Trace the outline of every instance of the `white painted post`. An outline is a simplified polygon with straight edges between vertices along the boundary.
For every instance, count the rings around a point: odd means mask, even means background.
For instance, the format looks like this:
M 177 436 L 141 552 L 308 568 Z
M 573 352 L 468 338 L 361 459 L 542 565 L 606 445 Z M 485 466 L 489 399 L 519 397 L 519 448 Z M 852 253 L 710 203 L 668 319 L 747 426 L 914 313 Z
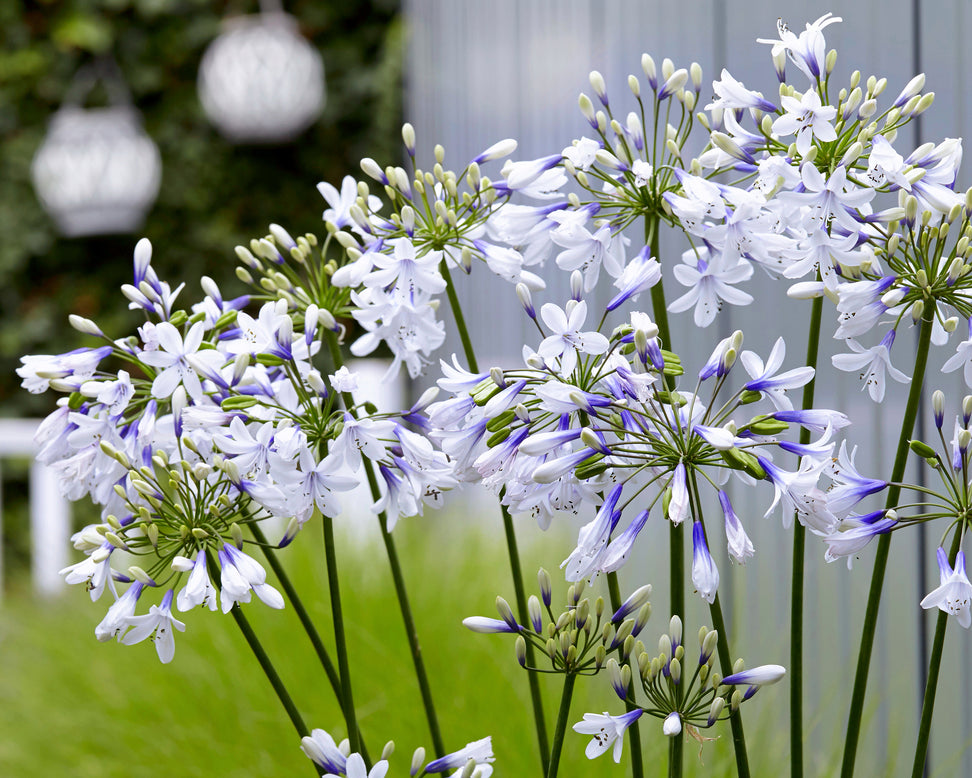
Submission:
M 68 564 L 68 546 L 71 524 L 69 502 L 62 497 L 55 476 L 48 466 L 35 461 L 31 464 L 29 479 L 29 502 L 32 579 L 35 592 L 46 597 L 63 591 L 65 585 L 57 572 Z M 12 457 L 33 457 L 37 454 L 34 437 L 40 421 L 27 419 L 0 419 L 0 459 Z M 2 591 L 2 502 L 0 502 L 0 591 Z
M 65 585 L 58 571 L 68 565 L 68 543 L 70 532 L 70 511 L 68 502 L 61 496 L 55 475 L 48 466 L 35 461 L 30 467 L 30 522 L 32 577 L 35 591 L 42 596 L 50 596 L 61 592 Z

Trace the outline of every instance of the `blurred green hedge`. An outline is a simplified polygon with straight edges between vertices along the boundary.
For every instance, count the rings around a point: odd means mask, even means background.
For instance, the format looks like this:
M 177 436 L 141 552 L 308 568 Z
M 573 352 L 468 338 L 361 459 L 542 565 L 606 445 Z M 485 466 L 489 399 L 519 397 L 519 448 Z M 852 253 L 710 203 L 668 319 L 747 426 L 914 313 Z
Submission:
M 293 232 L 320 231 L 324 202 L 314 187 L 323 179 L 338 185 L 345 174 L 356 174 L 362 155 L 392 162 L 400 155 L 402 33 L 397 0 L 284 0 L 284 9 L 299 20 L 301 32 L 318 48 L 324 59 L 328 95 L 323 117 L 293 144 L 278 146 L 232 146 L 207 123 L 196 95 L 197 70 L 205 48 L 219 32 L 223 17 L 257 12 L 258 0 L 51 0 L 47 2 L 0 2 L 0 379 L 0 415 L 44 415 L 52 409 L 50 396 L 33 397 L 20 389 L 15 370 L 23 353 L 56 353 L 79 346 L 83 339 L 65 324 L 68 313 L 75 312 L 96 319 L 108 332 L 127 333 L 133 321 L 117 287 L 130 280 L 132 250 L 139 235 L 60 239 L 37 201 L 30 180 L 30 162 L 77 69 L 101 54 L 114 56 L 150 135 L 160 147 L 163 169 L 160 195 L 141 232 L 153 241 L 155 266 L 164 281 L 187 282 L 184 303 L 201 298 L 197 279 L 204 273 L 235 289 L 233 246 L 265 233 L 268 223 L 279 222 Z

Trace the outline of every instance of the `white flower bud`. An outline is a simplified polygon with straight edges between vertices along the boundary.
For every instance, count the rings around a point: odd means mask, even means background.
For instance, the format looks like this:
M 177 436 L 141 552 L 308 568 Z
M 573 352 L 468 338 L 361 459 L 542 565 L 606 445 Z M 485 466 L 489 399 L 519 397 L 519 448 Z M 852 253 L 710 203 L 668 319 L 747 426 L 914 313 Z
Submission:
M 72 328 L 81 333 L 100 337 L 104 337 L 102 330 L 98 327 L 96 323 L 90 319 L 73 314 L 69 315 L 69 322 Z
M 589 79 L 591 86 L 595 93 L 602 102 L 606 102 L 606 87 L 604 79 L 600 72 L 593 70 L 589 75 Z
M 518 144 L 516 140 L 511 138 L 507 138 L 493 144 L 480 154 L 476 158 L 478 162 L 485 162 L 503 158 L 508 156 L 516 150 Z
M 643 53 L 641 59 L 641 65 L 644 73 L 652 84 L 656 84 L 656 67 L 653 59 L 648 53 Z
M 402 125 L 402 138 L 405 146 L 410 156 L 414 156 L 416 140 L 414 127 L 409 122 Z
M 787 296 L 792 299 L 812 299 L 820 297 L 824 294 L 824 286 L 823 282 L 800 282 L 790 286 L 787 290 Z
M 682 729 L 681 721 L 679 713 L 673 711 L 665 718 L 663 725 L 663 731 L 664 735 L 671 737 L 679 735 Z

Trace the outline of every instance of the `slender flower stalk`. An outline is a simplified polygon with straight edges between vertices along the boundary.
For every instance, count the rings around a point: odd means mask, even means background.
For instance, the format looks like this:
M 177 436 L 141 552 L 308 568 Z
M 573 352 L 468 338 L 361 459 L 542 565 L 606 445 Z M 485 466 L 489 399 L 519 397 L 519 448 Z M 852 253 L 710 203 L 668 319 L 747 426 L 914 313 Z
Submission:
M 327 516 L 322 516 L 325 556 L 339 669 L 342 685 L 341 702 L 352 752 L 361 752 L 361 740 L 358 729 L 354 704 L 340 590 L 332 519 Z M 306 731 L 301 735 L 307 735 Z
M 677 734 L 669 738 L 669 765 L 668 774 L 669 778 L 681 778 L 683 765 L 683 745 L 684 747 L 683 732 Z
M 298 593 L 258 523 L 252 523 L 250 529 L 297 615 L 323 667 L 334 692 L 339 701 L 342 693 L 340 677 L 315 626 L 311 620 L 307 611 Z
M 572 672 L 565 672 L 564 677 L 564 683 L 561 697 L 561 701 L 551 749 L 549 766 L 546 774 L 548 778 L 556 778 L 559 766 L 563 743 L 569 718 L 569 712 L 576 678 L 576 674 Z
M 912 778 L 920 778 L 924 775 L 933 713 L 944 645 L 945 635 L 949 614 L 946 610 L 941 610 L 938 615 L 929 662 L 912 773 Z M 956 557 L 961 547 L 963 533 L 956 530 L 950 554 L 951 563 L 956 565 Z
M 501 508 L 517 607 L 517 616 L 521 623 L 526 623 L 528 619 L 527 604 L 518 549 L 512 517 L 501 499 Z M 442 262 L 440 266 L 442 274 L 446 282 L 446 291 L 463 347 L 467 366 L 474 374 L 479 372 L 478 364 L 452 278 L 446 262 Z M 528 678 L 536 732 L 542 767 L 544 776 L 548 773 L 550 762 L 550 748 L 548 742 L 542 700 L 537 675 L 529 672 Z M 527 663 L 534 667 L 536 662 L 532 645 L 527 643 L 526 648 Z
M 310 732 L 284 684 L 238 603 L 230 611 L 245 640 L 256 658 L 299 736 L 304 737 L 309 736 Z M 211 568 L 216 569 L 216 562 L 210 552 L 207 556 L 207 562 Z M 323 769 L 314 766 L 318 775 L 323 775 Z
M 446 753 L 428 677 L 421 651 L 421 647 L 401 566 L 394 540 L 387 527 L 387 516 L 382 510 L 377 517 L 392 576 L 400 611 L 402 616 L 411 655 L 436 756 L 441 757 Z M 369 458 L 363 456 L 362 461 L 372 497 L 376 501 L 381 497 L 373 465 Z M 344 365 L 341 349 L 334 334 L 330 333 L 327 338 L 331 359 L 335 370 L 340 370 Z M 343 393 L 342 398 L 346 408 L 353 408 L 353 399 L 349 393 Z
M 805 543 L 806 529 L 798 519 L 794 523 L 791 598 L 790 689 L 790 754 L 791 778 L 803 778 L 803 643 Z M 817 297 L 812 301 L 805 365 L 816 370 L 820 340 L 823 297 Z M 815 383 L 813 379 L 804 385 L 801 409 L 813 408 Z M 811 437 L 810 430 L 803 428 L 800 435 L 800 444 L 809 444 Z
M 669 528 L 670 598 L 670 613 L 675 614 L 685 614 L 685 604 L 684 537 L 681 525 L 673 522 Z M 658 337 L 668 351 L 674 351 L 667 313 L 667 306 L 662 277 L 650 290 L 654 321 L 658 329 Z M 645 240 L 651 247 L 649 256 L 658 257 L 660 253 L 660 220 L 656 214 L 645 218 Z M 669 389 L 673 388 L 674 380 L 666 379 L 669 385 Z
M 631 749 L 632 774 L 633 778 L 643 778 L 644 770 L 639 721 L 635 721 L 628 727 L 628 735 Z M 617 572 L 612 570 L 607 575 L 609 594 L 612 609 L 617 612 L 622 604 Z M 628 695 L 629 699 L 625 700 L 628 713 L 638 707 L 634 704 L 634 680 L 628 683 Z M 619 660 L 623 660 L 623 644 L 618 650 Z
M 718 594 L 716 594 L 710 606 L 710 613 L 714 630 L 718 632 L 717 651 L 724 676 L 729 677 L 733 672 L 733 666 L 729 646 L 729 635 L 725 623 Z M 739 709 L 730 718 L 730 723 L 738 778 L 746 778 L 750 775 L 747 750 L 741 713 Z M 693 470 L 690 476 L 691 490 L 691 498 L 693 502 L 693 513 L 697 521 L 704 526 L 702 519 L 702 511 L 697 479 Z
M 890 548 L 891 533 L 881 534 L 878 542 L 865 614 L 848 722 L 842 763 L 841 778 L 849 778 L 853 775 L 860 733 L 869 667 L 876 631 L 876 625 Z M 904 414 L 886 501 L 886 510 L 896 506 L 909 451 L 909 444 L 918 411 L 930 347 L 935 311 L 934 305 L 926 305 L 922 317 L 912 382 Z

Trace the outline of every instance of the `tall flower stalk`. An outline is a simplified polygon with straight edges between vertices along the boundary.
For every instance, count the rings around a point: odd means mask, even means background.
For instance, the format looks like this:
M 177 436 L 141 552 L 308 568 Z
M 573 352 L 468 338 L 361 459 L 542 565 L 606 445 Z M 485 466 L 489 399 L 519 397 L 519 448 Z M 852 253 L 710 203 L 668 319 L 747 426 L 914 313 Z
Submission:
M 803 663 L 805 549 L 806 529 L 798 519 L 794 524 L 791 582 L 790 681 L 790 762 L 792 778 L 801 778 L 803 774 Z M 820 343 L 823 297 L 817 297 L 812 302 L 805 364 L 816 370 Z M 815 378 L 804 386 L 801 407 L 809 409 L 814 404 Z M 802 429 L 799 442 L 804 445 L 809 444 L 811 438 L 809 429 Z
M 527 604 L 516 535 L 512 517 L 500 494 L 500 507 L 517 609 L 518 618 L 525 623 L 527 619 Z M 548 738 L 542 696 L 537 675 L 530 672 L 528 680 L 534 723 L 542 770 L 546 776 L 552 768 L 556 772 L 556 767 L 551 761 L 551 748 Z M 457 328 L 463 346 L 465 359 L 472 373 L 479 373 L 478 363 L 462 310 L 447 263 L 442 263 L 443 273 L 446 283 L 446 290 Z M 536 661 L 532 644 L 526 644 L 527 662 L 533 666 Z M 563 694 L 567 695 L 567 704 L 569 709 L 569 694 L 566 686 Z
M 869 667 L 876 631 L 876 627 L 891 541 L 891 534 L 882 534 L 878 540 L 864 617 L 852 696 L 849 708 L 841 771 L 842 778 L 849 778 L 853 775 L 862 722 Z M 897 505 L 900 487 L 910 449 L 909 445 L 919 408 L 931 341 L 932 327 L 936 310 L 934 305 L 928 305 L 923 312 L 916 354 L 914 371 L 895 454 L 885 506 L 889 510 Z

